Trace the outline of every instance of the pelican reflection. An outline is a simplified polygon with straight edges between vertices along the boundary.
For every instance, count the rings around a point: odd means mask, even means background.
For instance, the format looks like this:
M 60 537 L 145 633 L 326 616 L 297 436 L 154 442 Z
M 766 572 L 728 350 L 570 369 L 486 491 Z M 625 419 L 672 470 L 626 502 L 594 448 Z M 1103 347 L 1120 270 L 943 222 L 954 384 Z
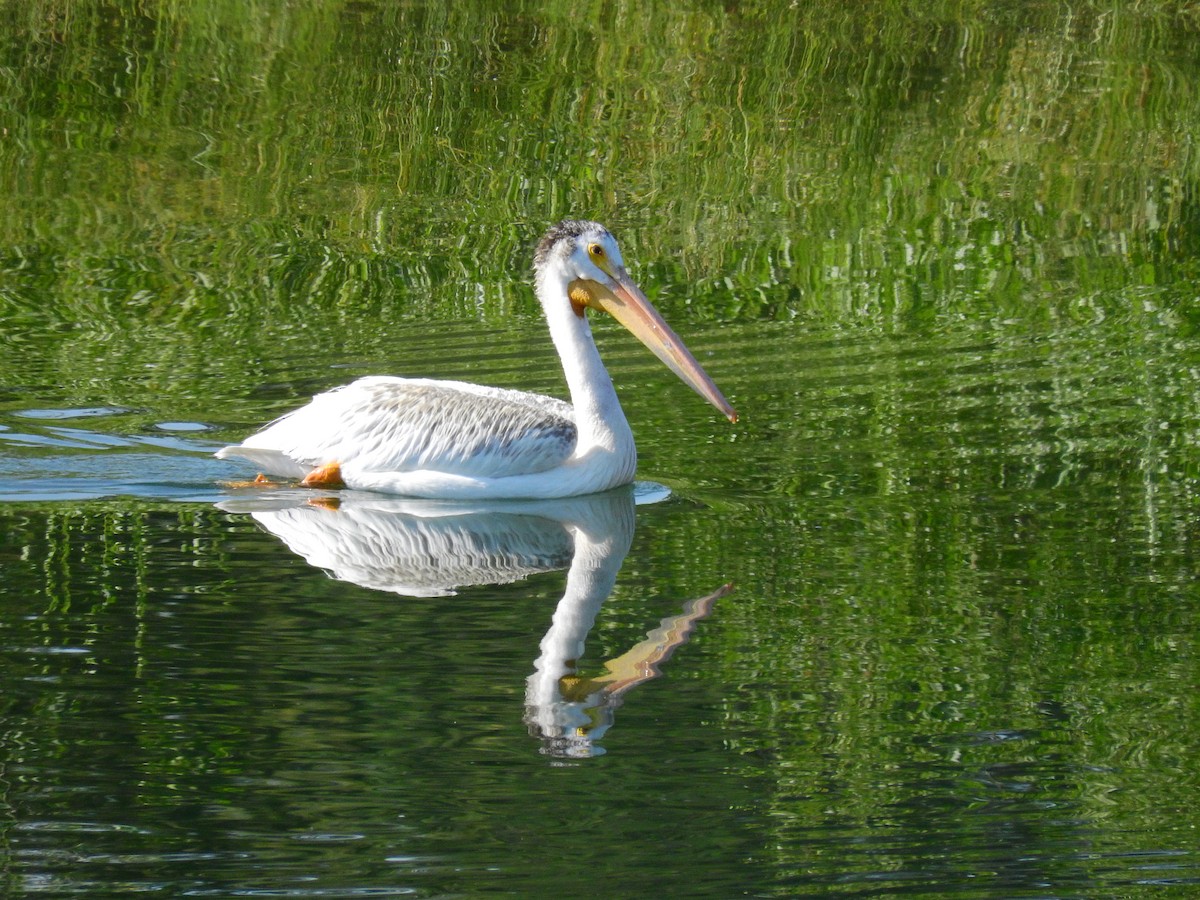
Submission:
M 467 586 L 513 582 L 541 572 L 567 569 L 564 593 L 555 610 L 526 684 L 525 721 L 549 756 L 573 758 L 603 754 L 597 742 L 613 723 L 615 711 L 632 688 L 659 675 L 659 666 L 689 637 L 695 625 L 730 588 L 726 585 L 708 595 L 685 602 L 681 612 L 664 619 L 635 645 L 586 676 L 577 671 L 588 633 L 613 588 L 632 541 L 635 523 L 635 493 L 641 485 L 586 496 L 549 500 L 497 501 L 469 504 L 400 498 L 341 490 L 335 498 L 313 499 L 312 491 L 279 491 L 218 504 L 224 511 L 246 513 L 303 559 L 339 579 L 372 589 L 416 597 L 448 596 Z

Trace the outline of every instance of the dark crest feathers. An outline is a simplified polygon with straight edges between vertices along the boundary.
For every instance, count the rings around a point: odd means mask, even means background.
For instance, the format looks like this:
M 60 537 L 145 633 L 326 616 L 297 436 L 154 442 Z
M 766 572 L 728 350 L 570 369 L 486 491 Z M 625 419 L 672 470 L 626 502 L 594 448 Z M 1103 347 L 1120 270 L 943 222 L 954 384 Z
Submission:
M 595 221 L 568 219 L 553 225 L 543 236 L 539 242 L 534 255 L 534 269 L 540 268 L 549 258 L 554 247 L 561 241 L 565 239 L 574 239 L 586 233 L 593 231 L 603 234 L 608 234 L 607 229 Z

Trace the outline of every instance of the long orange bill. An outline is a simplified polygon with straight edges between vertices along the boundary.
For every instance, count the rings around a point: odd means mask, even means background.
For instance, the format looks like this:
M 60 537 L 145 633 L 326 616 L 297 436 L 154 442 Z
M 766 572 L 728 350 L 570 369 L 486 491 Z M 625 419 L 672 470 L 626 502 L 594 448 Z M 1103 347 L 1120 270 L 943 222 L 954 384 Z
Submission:
M 702 367 L 637 286 L 623 269 L 613 272 L 614 284 L 611 288 L 594 281 L 577 282 L 572 285 L 571 296 L 575 300 L 581 292 L 586 296 L 586 305 L 609 313 L 631 332 L 682 380 L 728 418 L 730 422 L 737 422 L 738 415 Z

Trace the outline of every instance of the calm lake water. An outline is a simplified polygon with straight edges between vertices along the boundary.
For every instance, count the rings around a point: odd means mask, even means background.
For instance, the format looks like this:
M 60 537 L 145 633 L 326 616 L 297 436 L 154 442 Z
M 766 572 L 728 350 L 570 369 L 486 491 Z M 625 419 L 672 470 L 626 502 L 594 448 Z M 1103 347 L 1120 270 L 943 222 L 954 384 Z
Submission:
M 0 879 L 3 894 L 215 896 L 761 896 L 1188 897 L 1200 891 L 1200 338 L 1200 19 L 1184 4 L 1003 4 L 976 9 L 770 3 L 648 11 L 629 6 L 307 3 L 302 10 L 119 2 L 99 8 L 64 1 L 13 6 L 0 28 Z M 455 378 L 563 395 L 561 375 L 529 285 L 530 250 L 547 224 L 572 213 L 610 224 L 636 277 L 743 415 L 731 427 L 614 324 L 593 326 L 640 446 L 635 487 L 572 501 L 453 507 L 355 493 L 237 488 L 254 471 L 210 454 L 319 391 L 371 372 Z

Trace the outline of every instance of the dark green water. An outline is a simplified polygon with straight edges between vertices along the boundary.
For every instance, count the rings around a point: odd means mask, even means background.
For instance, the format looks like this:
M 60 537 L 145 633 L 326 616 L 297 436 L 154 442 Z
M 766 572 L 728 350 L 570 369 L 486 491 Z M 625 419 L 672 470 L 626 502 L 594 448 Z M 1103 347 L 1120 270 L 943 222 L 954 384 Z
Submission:
M 133 3 L 46 2 L 0 4 L 0 650 L 0 892 L 18 895 L 400 895 L 1186 897 L 1200 890 L 1200 461 L 1200 53 L 1200 19 L 1190 4 L 635 4 Z M 638 280 L 744 416 L 730 427 L 614 325 L 595 328 L 640 446 L 639 489 L 575 502 L 450 515 L 363 496 L 260 495 L 223 484 L 253 473 L 209 454 L 316 392 L 369 372 L 459 378 L 562 395 L 561 377 L 528 283 L 530 250 L 546 224 L 572 214 L 610 224 Z

